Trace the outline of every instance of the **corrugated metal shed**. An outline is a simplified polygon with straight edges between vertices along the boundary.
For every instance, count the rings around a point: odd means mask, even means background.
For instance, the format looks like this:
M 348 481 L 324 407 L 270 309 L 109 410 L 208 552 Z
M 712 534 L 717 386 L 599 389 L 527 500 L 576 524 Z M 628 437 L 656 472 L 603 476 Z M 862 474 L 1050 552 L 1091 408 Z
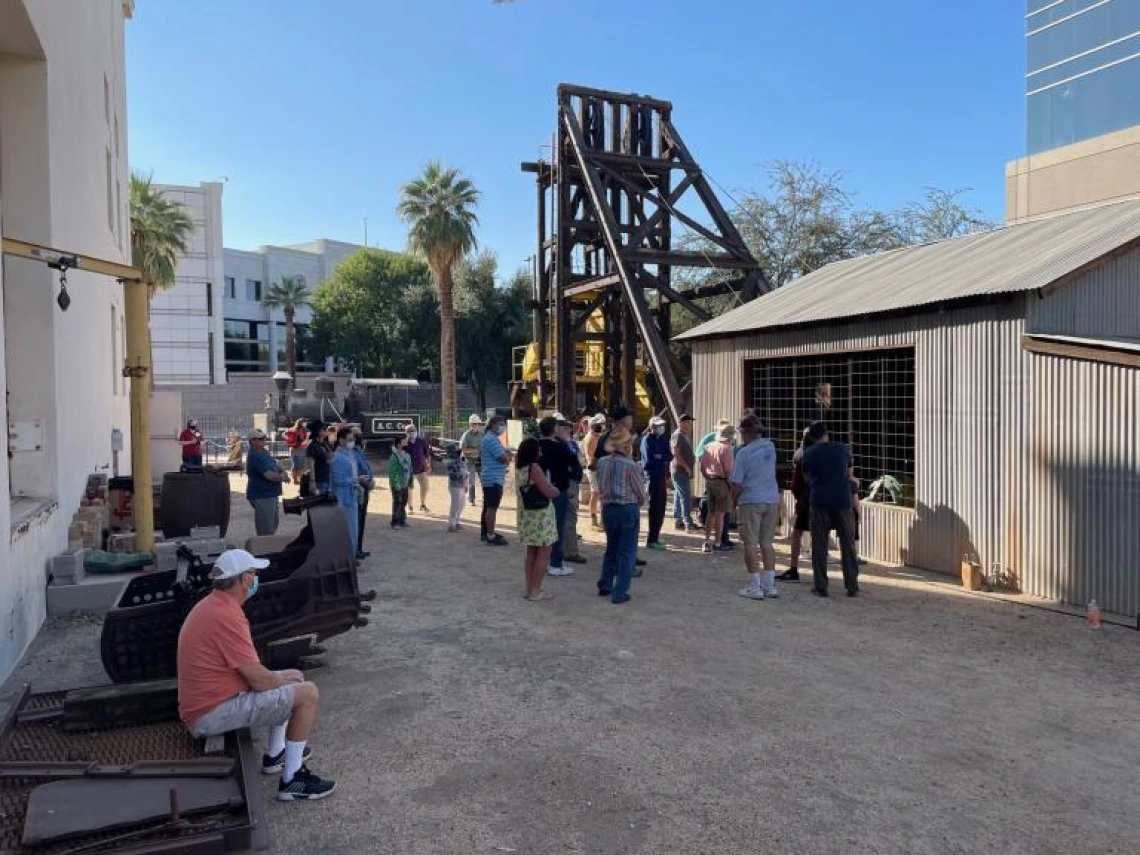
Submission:
M 1140 238 L 1140 201 L 1129 201 L 1033 222 L 924 245 L 833 263 L 792 283 L 680 335 L 678 339 L 696 339 L 730 335 L 778 327 L 852 318 L 994 295 L 1029 291 L 1044 287 Z

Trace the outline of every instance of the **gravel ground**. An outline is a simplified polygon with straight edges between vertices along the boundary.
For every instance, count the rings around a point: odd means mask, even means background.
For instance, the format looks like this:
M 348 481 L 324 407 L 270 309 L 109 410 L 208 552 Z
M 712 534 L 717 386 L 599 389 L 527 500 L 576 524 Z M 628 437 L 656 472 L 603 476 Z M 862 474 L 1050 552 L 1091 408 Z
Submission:
M 744 578 L 739 554 L 702 556 L 697 538 L 665 531 L 670 552 L 647 552 L 646 576 L 634 581 L 633 601 L 617 608 L 594 594 L 601 549 L 583 517 L 588 563 L 571 578 L 547 580 L 555 600 L 533 604 L 522 600 L 522 549 L 480 546 L 475 509 L 467 508 L 463 532 L 447 533 L 445 481 L 435 478 L 432 516 L 412 515 L 409 531 L 389 531 L 386 492 L 377 492 L 366 540 L 374 556 L 361 566 L 362 586 L 379 589 L 369 626 L 327 642 L 326 666 L 311 673 L 322 690 L 322 717 L 314 738 L 314 771 L 338 779 L 338 791 L 323 803 L 269 805 L 278 851 L 336 853 L 1017 853 L 1132 852 L 1139 841 L 1135 777 L 1140 757 L 1140 695 L 1136 691 L 1140 634 L 1117 626 L 1091 632 L 1082 621 L 1019 603 L 966 595 L 948 581 L 898 569 L 868 567 L 859 599 L 815 600 L 804 585 L 783 585 L 779 601 L 754 602 L 735 595 Z M 98 621 L 51 621 L 7 686 L 31 679 L 38 690 L 96 683 Z M 248 506 L 236 495 L 230 541 L 239 542 L 250 525 Z M 513 507 L 504 509 L 504 533 L 513 540 Z

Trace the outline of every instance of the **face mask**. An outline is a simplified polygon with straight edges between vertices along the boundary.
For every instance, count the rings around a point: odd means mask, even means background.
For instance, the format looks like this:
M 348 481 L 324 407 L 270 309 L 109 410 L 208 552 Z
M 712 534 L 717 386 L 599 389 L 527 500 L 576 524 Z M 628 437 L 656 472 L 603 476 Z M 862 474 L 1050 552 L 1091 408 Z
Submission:
M 355 448 L 356 443 L 354 439 L 350 439 L 345 442 L 345 447 L 350 450 Z
M 664 435 L 665 431 L 664 426 L 655 426 L 653 429 L 653 433 L 658 436 Z
M 407 434 L 409 441 L 416 439 L 418 435 L 418 431 L 412 431 Z
M 253 583 L 246 593 L 245 598 L 247 600 L 251 598 L 255 595 L 258 590 L 259 586 L 259 577 L 255 575 Z

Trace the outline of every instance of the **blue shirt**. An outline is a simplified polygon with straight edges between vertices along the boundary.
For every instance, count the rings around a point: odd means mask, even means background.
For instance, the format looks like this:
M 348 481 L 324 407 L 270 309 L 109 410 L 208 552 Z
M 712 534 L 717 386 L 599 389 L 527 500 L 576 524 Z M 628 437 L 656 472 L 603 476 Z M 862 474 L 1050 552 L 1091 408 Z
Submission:
M 659 436 L 651 433 L 644 436 L 641 442 L 641 463 L 647 477 L 651 479 L 668 475 L 669 471 L 669 465 L 673 458 L 669 438 L 663 435 Z
M 353 450 L 353 454 L 359 475 L 368 477 L 370 479 L 374 479 L 374 474 L 372 468 L 367 459 L 361 447 L 358 444 Z
M 480 447 L 480 454 L 482 471 L 481 475 L 483 486 L 504 486 L 507 464 L 504 459 L 507 453 L 497 434 L 487 430 L 482 440 Z
M 265 478 L 265 474 L 269 472 L 280 472 L 281 470 L 276 461 L 266 449 L 252 450 L 248 453 L 246 466 L 247 476 L 247 487 L 246 494 L 248 499 L 257 499 L 278 497 L 282 495 L 282 483 L 278 481 L 272 481 Z
M 852 487 L 849 473 L 852 463 L 850 453 L 846 445 L 835 442 L 815 443 L 804 451 L 802 462 L 802 470 L 808 484 L 810 506 L 833 510 L 844 510 L 853 508 Z
M 776 450 L 772 440 L 759 437 L 736 451 L 731 475 L 729 479 L 732 484 L 742 486 L 737 500 L 738 504 L 774 504 L 779 502 L 780 494 L 776 473 Z

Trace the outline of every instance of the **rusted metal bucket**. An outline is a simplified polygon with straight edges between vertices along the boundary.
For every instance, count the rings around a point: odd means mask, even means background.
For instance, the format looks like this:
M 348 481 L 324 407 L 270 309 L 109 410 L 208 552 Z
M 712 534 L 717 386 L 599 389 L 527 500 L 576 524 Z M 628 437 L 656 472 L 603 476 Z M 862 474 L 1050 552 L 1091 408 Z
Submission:
M 244 605 L 251 627 L 254 643 L 269 668 L 292 667 L 298 658 L 312 652 L 309 639 L 318 641 L 366 624 L 369 607 L 363 603 L 357 579 L 355 556 L 341 510 L 332 502 L 310 500 L 304 504 L 308 514 L 307 524 L 298 537 L 280 553 L 269 555 L 270 567 L 260 573 L 259 592 Z M 100 650 L 105 670 L 114 682 L 170 678 L 176 676 L 176 649 L 180 629 L 191 608 L 212 590 L 208 575 L 212 564 L 193 565 L 182 582 L 175 571 L 145 574 L 132 580 L 104 620 Z M 302 643 L 288 643 L 301 637 Z

